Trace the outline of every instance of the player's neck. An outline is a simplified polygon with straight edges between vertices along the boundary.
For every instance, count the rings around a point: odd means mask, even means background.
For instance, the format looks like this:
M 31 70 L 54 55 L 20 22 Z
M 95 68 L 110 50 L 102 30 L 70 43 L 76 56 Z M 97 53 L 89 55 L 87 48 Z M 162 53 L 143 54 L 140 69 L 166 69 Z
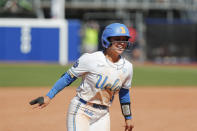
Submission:
M 114 54 L 113 52 L 107 51 L 105 49 L 104 54 L 108 60 L 109 60 L 114 63 L 118 62 L 120 58 L 120 55 Z

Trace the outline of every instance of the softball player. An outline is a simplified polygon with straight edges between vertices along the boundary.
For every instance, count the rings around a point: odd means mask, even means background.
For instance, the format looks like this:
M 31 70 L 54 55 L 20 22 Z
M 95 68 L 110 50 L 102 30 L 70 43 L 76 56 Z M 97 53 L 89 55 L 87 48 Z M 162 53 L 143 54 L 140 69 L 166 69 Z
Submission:
M 53 87 L 46 96 L 40 97 L 31 101 L 30 105 L 37 104 L 36 108 L 37 107 L 42 108 L 48 105 L 51 99 L 53 99 L 56 94 L 70 84 L 79 77 L 82 77 L 82 81 L 80 85 L 76 90 L 77 94 L 71 101 L 69 107 L 67 115 L 67 130 L 70 131 L 110 131 L 110 121 L 109 108 L 114 99 L 114 95 L 118 93 L 123 116 L 125 117 L 125 131 L 132 131 L 133 127 L 132 119 L 132 115 L 130 107 L 130 99 L 129 90 L 131 86 L 131 82 L 133 73 L 133 68 L 131 63 L 121 56 L 123 52 L 129 45 L 128 41 L 130 37 L 127 27 L 123 24 L 118 23 L 114 23 L 107 26 L 104 30 L 102 36 L 102 46 L 104 47 L 104 51 L 99 51 L 89 54 L 87 53 L 82 55 L 68 71 L 57 81 Z

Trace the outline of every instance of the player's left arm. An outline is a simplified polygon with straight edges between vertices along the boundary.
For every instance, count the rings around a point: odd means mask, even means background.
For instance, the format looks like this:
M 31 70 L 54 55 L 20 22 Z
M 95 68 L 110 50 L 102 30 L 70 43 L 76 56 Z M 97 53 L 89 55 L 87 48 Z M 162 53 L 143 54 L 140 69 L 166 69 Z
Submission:
M 132 131 L 133 127 L 134 127 L 133 122 L 131 110 L 131 106 L 130 93 L 130 89 L 132 81 L 133 73 L 133 66 L 129 61 L 125 66 L 127 70 L 125 75 L 126 75 L 125 81 L 123 83 L 122 87 L 119 92 L 119 99 L 121 107 L 122 113 L 125 118 L 125 131 Z
M 130 98 L 129 89 L 121 88 L 119 92 L 119 99 L 122 111 L 122 113 L 126 120 L 128 119 L 132 119 L 132 115 L 130 105 L 131 101 L 130 103 Z
M 122 113 L 125 118 L 125 131 L 132 131 L 132 130 L 134 126 L 133 127 L 132 116 L 131 108 L 130 104 L 131 106 L 130 98 L 129 89 L 121 88 L 119 92 L 119 99 L 121 107 Z
M 133 72 L 133 67 L 131 63 L 129 63 L 126 65 L 126 69 L 127 71 L 125 75 L 126 75 L 125 80 L 123 83 L 121 88 L 119 92 L 119 98 L 121 106 L 122 112 L 122 113 L 124 116 L 126 120 L 128 120 L 132 119 L 132 115 L 130 105 L 131 101 L 130 103 L 130 95 L 129 90 L 131 87 Z

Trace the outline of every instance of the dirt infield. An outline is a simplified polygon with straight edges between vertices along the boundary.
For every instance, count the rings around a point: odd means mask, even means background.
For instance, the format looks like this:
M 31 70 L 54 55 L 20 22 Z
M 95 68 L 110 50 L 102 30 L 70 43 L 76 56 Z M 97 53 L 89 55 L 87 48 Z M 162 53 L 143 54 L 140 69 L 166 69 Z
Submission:
M 143 87 L 143 88 L 136 87 L 132 89 L 132 109 L 134 118 L 135 126 L 134 131 L 197 131 L 197 88 L 186 87 L 178 88 L 165 87 L 159 88 L 147 88 Z M 53 100 L 48 107 L 41 110 L 38 109 L 34 110 L 29 106 L 28 102 L 35 97 L 43 95 L 47 93 L 50 88 L 46 87 L 38 88 L 0 88 L 0 99 L 1 103 L 0 108 L 0 131 L 66 131 L 66 113 L 70 99 L 75 95 L 75 88 L 69 88 L 65 89 L 56 96 Z M 121 114 L 118 98 L 117 96 L 110 110 L 111 118 L 111 131 L 124 131 L 124 120 Z

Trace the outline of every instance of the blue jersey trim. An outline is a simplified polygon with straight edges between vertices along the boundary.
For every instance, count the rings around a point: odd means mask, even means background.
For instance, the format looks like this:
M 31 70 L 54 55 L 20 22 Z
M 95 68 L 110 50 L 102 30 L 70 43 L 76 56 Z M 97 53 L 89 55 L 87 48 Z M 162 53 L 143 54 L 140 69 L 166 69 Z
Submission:
M 55 95 L 67 86 L 68 86 L 74 81 L 78 78 L 76 77 L 74 77 L 70 75 L 70 74 L 66 72 L 54 85 L 52 89 L 48 92 L 47 96 L 51 99 L 55 97 Z
M 72 69 L 72 67 L 68 72 L 72 74 L 76 77 L 78 77 L 78 76 Z
M 78 103 L 78 104 L 73 115 L 73 131 L 76 131 L 76 116 L 78 111 L 81 104 L 82 103 Z

